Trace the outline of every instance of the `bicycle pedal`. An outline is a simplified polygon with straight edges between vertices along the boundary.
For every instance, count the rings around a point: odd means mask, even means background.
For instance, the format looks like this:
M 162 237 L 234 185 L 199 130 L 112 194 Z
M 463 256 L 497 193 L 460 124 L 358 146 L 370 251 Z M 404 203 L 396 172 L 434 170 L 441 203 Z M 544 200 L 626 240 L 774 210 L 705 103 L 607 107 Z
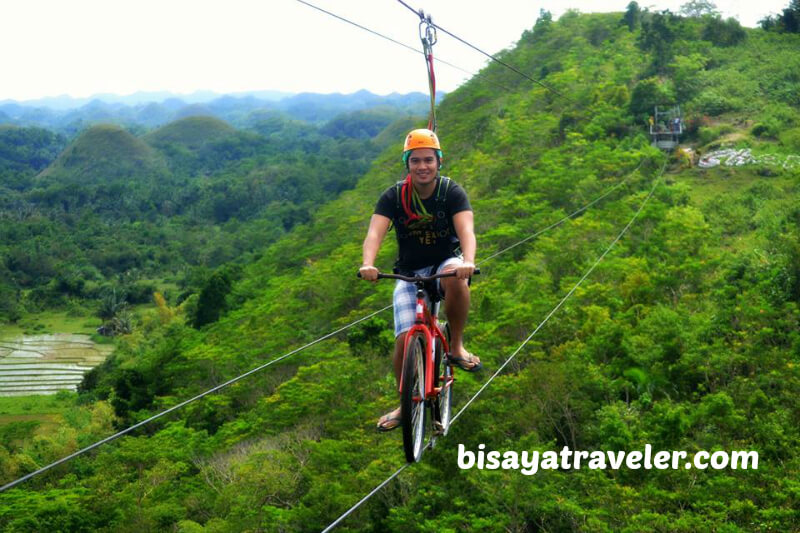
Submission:
M 440 421 L 434 421 L 432 425 L 433 425 L 433 430 L 432 434 L 435 436 L 440 436 L 444 435 L 444 426 L 442 425 Z

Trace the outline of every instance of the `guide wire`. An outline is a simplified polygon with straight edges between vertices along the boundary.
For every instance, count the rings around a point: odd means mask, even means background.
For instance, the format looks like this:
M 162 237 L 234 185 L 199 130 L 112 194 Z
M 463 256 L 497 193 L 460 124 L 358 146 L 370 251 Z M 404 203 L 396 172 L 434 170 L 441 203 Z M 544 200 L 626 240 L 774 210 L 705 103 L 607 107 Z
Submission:
M 657 186 L 660 182 L 664 171 L 666 167 L 666 160 L 659 174 L 655 180 L 652 187 L 642 203 L 626 225 L 606 249 L 570 290 L 546 316 L 542 321 L 484 384 L 452 418 L 451 423 L 455 422 L 458 418 L 478 397 L 488 386 L 518 354 L 524 346 L 528 344 L 533 337 L 562 306 L 607 255 L 613 247 L 625 234 L 639 215 L 654 193 Z
M 355 22 L 319 7 L 304 0 L 295 0 L 300 3 L 326 14 L 339 20 L 363 30 L 381 38 L 403 47 L 415 53 L 424 55 L 424 51 L 413 47 Z M 441 59 L 437 59 L 441 63 L 447 65 L 462 72 L 471 76 L 477 76 L 479 75 Z M 508 88 L 503 87 L 504 89 L 509 90 Z
M 476 266 L 478 266 L 530 240 L 531 240 L 571 219 L 586 210 L 593 205 L 606 197 L 626 183 L 630 178 L 641 166 L 645 160 L 643 158 L 634 170 L 628 173 L 622 181 L 609 189 L 603 194 L 591 202 L 576 210 L 570 214 L 529 236 L 487 257 L 476 263 Z
M 321 342 L 393 307 L 391 304 L 346 325 L 283 355 L 213 388 L 195 396 L 149 418 L 41 468 L 5 485 L 0 488 L 1 493 L 49 470 L 129 433 L 137 429 L 208 395 L 218 391 L 249 376 Z M 555 223 L 480 261 L 476 265 L 480 265 L 559 225 L 568 219 L 584 211 L 605 197 L 625 183 L 635 171 L 639 169 L 645 160 L 642 160 L 632 172 L 620 183 L 607 190 L 604 194 Z
M 0 487 L 0 493 L 16 486 L 32 478 L 129 433 L 136 429 L 165 416 L 191 403 L 231 385 L 245 378 L 352 327 L 393 307 L 389 305 L 379 310 L 374 312 L 266 363 L 180 403 L 110 436 L 26 475 L 18 479 Z M 584 211 L 624 184 L 627 178 L 593 201 L 557 222 L 514 244 L 480 261 L 479 265 L 512 249 L 559 225 L 565 221 Z M 530 80 L 563 97 L 569 99 L 558 92 L 488 54 L 432 22 L 428 16 L 427 21 L 431 27 L 441 30 L 454 38 L 471 47 Z M 318 7 L 303 0 L 296 0 L 301 3 L 338 19 L 409 49 L 417 53 L 421 51 Z M 432 54 L 430 60 L 430 70 L 432 94 L 435 94 L 435 81 L 432 70 Z M 403 5 L 416 14 L 423 16 L 401 0 L 397 0 Z M 467 71 L 444 61 L 438 61 L 475 76 Z M 474 399 L 474 397 L 454 417 L 453 422 Z M 544 323 L 531 334 L 531 338 Z M 395 472 L 398 474 L 408 465 Z M 508 360 L 501 368 L 507 366 Z M 557 307 L 548 317 L 557 310 Z M 522 345 L 514 355 L 522 348 Z M 489 382 L 494 379 L 493 375 Z M 486 384 L 479 392 L 484 389 Z
M 332 523 L 327 526 L 321 533 L 327 533 L 335 528 L 353 512 L 359 508 L 364 503 L 380 491 L 383 487 L 387 485 L 398 476 L 413 463 L 406 463 L 399 468 L 391 475 L 382 482 L 356 504 L 340 516 Z M 423 450 L 429 447 L 430 441 L 423 449 Z
M 553 88 L 539 80 L 533 78 L 509 64 L 486 52 L 474 45 L 449 31 L 437 24 L 431 23 L 434 27 L 467 46 L 516 73 L 521 76 L 553 93 L 562 98 L 572 103 L 577 103 L 576 101 Z M 415 14 L 419 15 L 419 13 L 402 0 L 396 0 L 401 4 Z
M 563 305 L 594 270 L 629 229 L 653 195 L 666 167 L 665 161 L 648 194 L 632 217 L 616 237 L 570 290 L 546 316 L 534 330 L 506 360 L 498 369 L 453 417 L 450 422 L 451 426 L 458 418 L 480 395 L 535 335 Z M 323 533 L 329 532 L 389 483 L 413 463 L 405 463 L 376 487 L 367 495 L 349 509 L 323 530 Z M 423 450 L 432 446 L 430 439 Z
M 0 493 L 68 461 L 75 458 L 131 432 L 136 429 L 156 420 L 208 395 L 218 391 L 291 356 L 331 337 L 392 307 L 389 305 L 319 338 L 249 371 L 182 402 L 151 417 L 112 435 L 24 476 L 14 481 L 0 487 Z

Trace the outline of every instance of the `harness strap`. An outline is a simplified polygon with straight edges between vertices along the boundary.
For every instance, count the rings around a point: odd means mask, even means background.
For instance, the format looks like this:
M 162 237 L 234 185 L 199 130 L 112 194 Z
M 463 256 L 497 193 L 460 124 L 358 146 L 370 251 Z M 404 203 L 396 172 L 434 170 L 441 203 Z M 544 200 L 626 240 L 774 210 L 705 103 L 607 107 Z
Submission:
M 436 84 L 434 68 L 434 60 L 432 50 L 437 41 L 436 28 L 433 24 L 430 15 L 425 16 L 424 12 L 420 9 L 419 14 L 420 18 L 419 33 L 423 48 L 423 53 L 426 63 L 426 69 L 429 81 L 429 88 L 431 104 L 428 125 L 428 129 L 435 132 L 437 128 L 437 123 L 435 111 L 436 89 Z
M 450 177 L 442 176 L 439 181 L 438 188 L 437 186 L 436 200 L 440 203 L 445 201 L 446 197 L 451 181 Z
M 440 176 L 435 195 L 435 199 L 438 205 L 445 202 L 450 185 L 452 181 L 449 177 L 444 176 Z M 406 179 L 396 182 L 396 208 L 399 209 L 403 207 L 404 199 L 404 192 L 406 197 L 408 193 L 405 185 L 410 182 L 409 175 Z

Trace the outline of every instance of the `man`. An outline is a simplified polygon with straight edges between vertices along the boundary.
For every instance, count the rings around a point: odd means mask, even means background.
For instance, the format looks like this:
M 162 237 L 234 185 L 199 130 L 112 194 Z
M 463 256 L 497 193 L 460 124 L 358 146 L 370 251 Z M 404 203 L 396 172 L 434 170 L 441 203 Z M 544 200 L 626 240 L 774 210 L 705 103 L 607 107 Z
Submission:
M 411 275 L 454 271 L 457 275 L 439 280 L 451 333 L 451 362 L 470 372 L 479 370 L 482 366 L 479 358 L 469 353 L 463 345 L 463 335 L 468 313 L 470 298 L 468 281 L 473 273 L 476 244 L 473 225 L 473 214 L 467 195 L 461 187 L 447 178 L 440 177 L 442 152 L 435 132 L 425 129 L 411 131 L 406 137 L 403 156 L 408 173 L 406 180 L 388 188 L 379 199 L 363 245 L 363 264 L 360 270 L 362 279 L 376 282 L 378 273 L 374 261 L 384 238 L 392 223 L 395 227 L 399 248 L 396 270 Z M 401 377 L 405 334 L 415 322 L 416 289 L 412 283 L 397 281 L 394 293 L 395 346 L 393 360 L 395 374 L 398 385 Z M 388 431 L 400 426 L 400 407 L 383 416 L 378 422 L 378 430 Z

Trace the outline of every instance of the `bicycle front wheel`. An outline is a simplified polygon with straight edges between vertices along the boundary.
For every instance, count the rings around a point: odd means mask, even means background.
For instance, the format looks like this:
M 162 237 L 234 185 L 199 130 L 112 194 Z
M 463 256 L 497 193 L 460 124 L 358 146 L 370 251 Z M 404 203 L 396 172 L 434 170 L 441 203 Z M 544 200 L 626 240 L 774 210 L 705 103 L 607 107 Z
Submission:
M 425 341 L 423 335 L 416 333 L 408 341 L 403 366 L 403 385 L 401 393 L 401 410 L 404 450 L 408 462 L 418 462 L 422 456 L 425 427 Z

